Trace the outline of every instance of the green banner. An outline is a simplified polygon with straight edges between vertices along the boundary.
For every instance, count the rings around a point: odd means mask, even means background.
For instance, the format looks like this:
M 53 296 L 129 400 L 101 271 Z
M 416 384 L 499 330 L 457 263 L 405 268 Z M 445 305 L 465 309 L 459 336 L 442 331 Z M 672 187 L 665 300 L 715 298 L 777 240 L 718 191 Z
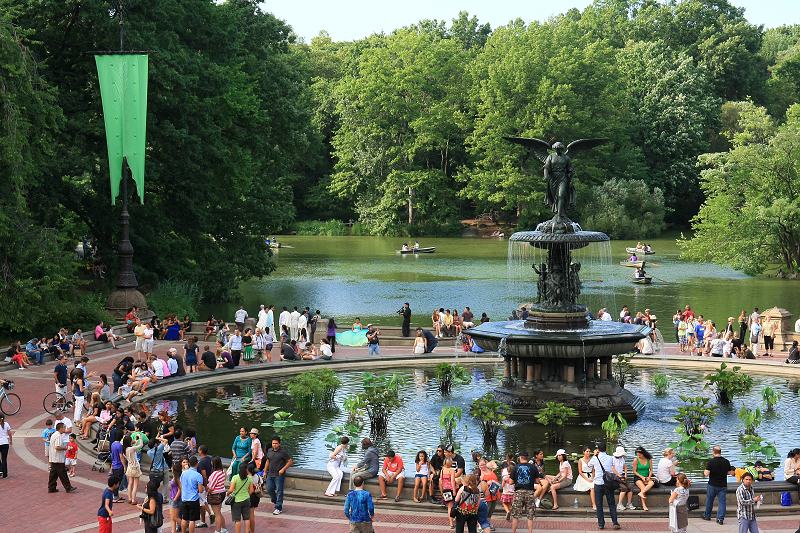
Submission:
M 148 55 L 95 55 L 99 78 L 108 150 L 112 206 L 119 194 L 123 157 L 127 158 L 127 162 L 137 186 L 137 192 L 142 204 L 144 197 L 144 176 L 146 121 L 148 75 Z

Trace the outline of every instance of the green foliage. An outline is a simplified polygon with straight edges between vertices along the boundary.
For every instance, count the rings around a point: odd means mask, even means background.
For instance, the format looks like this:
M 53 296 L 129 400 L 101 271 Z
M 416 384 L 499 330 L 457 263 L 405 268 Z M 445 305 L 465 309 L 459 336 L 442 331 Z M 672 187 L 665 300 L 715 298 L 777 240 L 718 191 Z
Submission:
M 298 235 L 320 235 L 335 236 L 348 235 L 348 229 L 344 222 L 337 220 L 329 220 L 325 222 L 316 220 L 296 222 L 291 224 L 290 229 L 297 232 Z
M 755 441 L 749 443 L 746 447 L 742 449 L 743 452 L 751 454 L 752 461 L 753 460 L 765 458 L 766 459 L 779 456 L 777 449 L 777 445 L 773 442 L 765 442 L 759 438 Z
M 392 412 L 405 403 L 399 392 L 406 379 L 395 373 L 391 377 L 366 372 L 363 376 L 363 384 L 364 390 L 359 396 L 370 420 L 371 433 L 375 435 L 384 435 L 388 426 L 388 422 Z
M 766 411 L 772 411 L 782 396 L 781 392 L 776 390 L 769 386 L 767 386 L 762 389 L 762 395 L 763 403 L 766 407 Z
M 709 424 L 715 421 L 715 416 L 718 410 L 718 406 L 712 405 L 710 399 L 701 396 L 691 397 L 680 395 L 680 399 L 684 402 L 684 406 L 678 407 L 678 414 L 672 418 L 680 423 L 673 433 L 680 434 L 680 439 L 676 442 L 671 443 L 670 447 L 676 448 L 681 455 L 701 457 L 707 455 L 709 445 L 704 439 L 704 434 L 708 430 Z
M 442 443 L 452 443 L 455 439 L 455 431 L 462 417 L 462 408 L 457 406 L 442 406 L 441 413 L 439 419 L 439 424 L 442 431 Z
M 716 372 L 707 376 L 704 388 L 713 387 L 716 395 L 721 404 L 726 404 L 731 403 L 736 396 L 740 396 L 746 394 L 751 388 L 753 384 L 753 379 L 749 376 L 739 372 L 741 367 L 735 366 L 730 370 L 726 370 L 727 364 L 723 362 L 720 367 Z
M 536 418 L 538 422 L 547 428 L 546 434 L 549 444 L 561 444 L 565 441 L 564 430 L 564 426 L 569 418 L 577 415 L 576 410 L 559 402 L 547 402 L 546 407 L 539 409 Z
M 268 427 L 273 427 L 277 431 L 281 429 L 289 428 L 301 425 L 305 425 L 305 423 L 292 420 L 293 413 L 280 411 L 275 413 L 273 422 L 269 423 L 263 423 L 260 425 Z
M 582 222 L 585 227 L 590 227 L 594 231 L 601 231 L 607 234 L 613 239 L 639 239 L 657 237 L 665 227 L 664 218 L 665 213 L 663 192 L 657 186 L 651 192 L 645 181 L 635 180 L 627 181 L 615 179 L 607 181 L 602 185 L 593 187 L 590 199 L 583 210 L 587 214 Z
M 624 388 L 626 383 L 632 378 L 635 367 L 635 365 L 631 362 L 636 355 L 635 353 L 617 355 L 612 367 L 614 378 L 619 385 Z
M 760 408 L 753 410 L 744 405 L 738 413 L 738 417 L 742 422 L 743 432 L 745 436 L 756 437 L 758 436 L 758 428 L 762 422 L 762 414 Z
M 656 395 L 661 395 L 665 394 L 669 387 L 669 377 L 664 374 L 659 374 L 657 373 L 652 376 L 651 381 Z
M 627 429 L 628 425 L 627 421 L 622 417 L 621 413 L 617 412 L 615 417 L 613 413 L 609 415 L 608 419 L 601 424 L 602 429 L 605 431 L 607 441 L 617 441 L 624 431 Z
M 513 414 L 513 410 L 505 404 L 498 401 L 490 392 L 477 399 L 473 400 L 470 406 L 469 413 L 472 417 L 478 421 L 483 438 L 484 443 L 489 447 L 497 445 L 497 436 L 506 419 Z
M 168 279 L 158 283 L 156 288 L 147 298 L 148 308 L 158 316 L 163 316 L 167 314 L 176 314 L 182 321 L 184 316 L 188 315 L 194 320 L 198 319 L 197 309 L 202 299 L 202 291 L 196 283 L 185 280 Z
M 211 398 L 208 402 L 224 405 L 226 409 L 235 417 L 243 415 L 249 415 L 253 413 L 258 413 L 266 411 L 275 411 L 277 407 L 267 405 L 260 401 L 256 400 L 250 396 L 232 396 L 227 398 Z
M 471 376 L 460 363 L 439 363 L 436 367 L 436 372 L 435 376 L 437 380 L 439 390 L 444 397 L 449 394 L 454 384 L 466 384 L 471 382 Z
M 362 430 L 363 430 L 363 425 L 356 425 L 347 423 L 343 426 L 333 426 L 331 431 L 325 438 L 326 445 L 328 449 L 333 450 L 339 445 L 342 437 L 348 437 L 350 441 L 346 449 L 355 449 L 357 443 Z
M 757 107 L 748 101 L 738 104 L 738 123 L 731 126 L 732 149 L 727 153 L 705 154 L 698 159 L 702 168 L 701 185 L 707 199 L 692 223 L 695 232 L 693 238 L 679 240 L 684 258 L 726 265 L 752 275 L 763 272 L 769 263 L 779 263 L 786 274 L 800 272 L 800 248 L 796 244 L 800 239 L 800 197 L 796 193 L 800 185 L 800 145 L 795 141 L 800 134 L 800 104 L 793 105 L 786 114 L 786 123 L 777 126 L 764 108 Z
M 347 424 L 358 425 L 363 428 L 364 423 L 363 418 L 364 414 L 365 404 L 361 396 L 357 395 L 351 395 L 345 399 L 342 406 L 348 415 Z
M 287 380 L 287 389 L 294 399 L 298 409 L 304 410 L 306 409 L 323 410 L 336 408 L 334 397 L 336 390 L 341 386 L 341 381 L 332 370 L 324 369 L 303 372 Z

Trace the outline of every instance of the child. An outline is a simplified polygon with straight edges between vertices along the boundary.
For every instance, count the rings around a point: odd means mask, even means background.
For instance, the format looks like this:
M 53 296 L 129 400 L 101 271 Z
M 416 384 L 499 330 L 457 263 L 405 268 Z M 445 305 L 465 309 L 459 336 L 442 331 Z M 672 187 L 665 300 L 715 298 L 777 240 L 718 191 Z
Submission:
M 510 522 L 511 516 L 511 509 L 514 497 L 515 488 L 513 482 L 511 481 L 509 473 L 514 465 L 513 454 L 509 453 L 506 457 L 505 465 L 502 470 L 502 495 L 501 500 L 503 507 L 506 512 L 506 520 Z
M 762 481 L 770 481 L 774 480 L 774 474 L 768 469 L 764 465 L 762 461 L 755 461 L 755 469 L 757 473 L 757 480 Z
M 194 336 L 190 336 L 187 342 L 184 346 L 184 359 L 187 373 L 197 372 L 198 356 L 199 345 L 196 344 L 198 339 Z
M 413 501 L 416 503 L 420 503 L 426 493 L 429 471 L 429 459 L 426 451 L 423 450 L 418 452 L 415 461 L 416 470 L 415 477 L 415 482 L 413 494 Z M 417 499 L 417 491 L 421 483 L 422 489 L 419 499 Z
M 71 433 L 69 436 L 69 441 L 66 445 L 67 449 L 65 453 L 65 464 L 68 470 L 68 474 L 71 478 L 75 476 L 75 470 L 77 463 L 77 459 L 78 447 L 75 434 Z
M 443 467 L 440 476 L 440 488 L 443 498 L 443 502 L 446 506 L 448 511 L 448 516 L 450 523 L 451 529 L 455 528 L 453 517 L 449 514 L 453 505 L 455 484 L 455 471 L 452 467 L 453 463 L 451 458 L 448 457 L 444 459 Z
M 48 419 L 46 422 L 46 428 L 42 434 L 42 438 L 45 444 L 45 457 L 48 458 L 49 463 L 49 454 L 50 438 L 54 432 L 53 423 L 53 419 Z
M 119 393 L 126 401 L 130 402 L 132 398 L 136 396 L 142 394 L 133 388 L 134 382 L 133 378 L 129 378 L 125 385 L 122 385 L 119 389 Z
M 120 477 L 113 475 L 108 478 L 107 485 L 109 487 L 104 490 L 101 502 L 101 506 L 98 510 L 99 533 L 112 533 L 112 518 L 114 514 L 112 509 L 114 498 L 114 491 L 118 490 L 120 483 Z

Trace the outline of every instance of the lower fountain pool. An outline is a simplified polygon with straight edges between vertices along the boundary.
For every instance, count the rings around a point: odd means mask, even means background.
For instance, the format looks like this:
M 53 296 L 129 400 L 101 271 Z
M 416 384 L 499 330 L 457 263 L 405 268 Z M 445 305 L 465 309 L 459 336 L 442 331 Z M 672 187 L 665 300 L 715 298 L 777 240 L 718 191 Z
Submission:
M 284 384 L 288 378 L 269 378 L 166 395 L 146 401 L 148 412 L 154 417 L 159 410 L 166 410 L 180 425 L 196 427 L 198 443 L 207 445 L 210 453 L 230 458 L 232 445 L 240 427 L 259 429 L 263 445 L 267 448 L 275 429 L 260 424 L 273 421 L 272 411 L 237 412 L 234 402 L 231 407 L 210 401 L 215 398 L 252 398 L 247 402 L 263 403 L 294 414 L 293 419 L 305 424 L 279 430 L 283 445 L 293 457 L 295 467 L 325 470 L 329 452 L 325 440 L 333 426 L 342 426 L 346 417 L 345 411 L 298 411 Z M 457 446 L 466 459 L 472 449 L 484 447 L 477 423 L 467 414 L 471 401 L 499 387 L 503 376 L 502 362 L 492 365 L 463 363 L 472 376 L 472 383 L 454 386 L 450 395 L 443 398 L 437 389 L 434 366 L 399 371 L 407 379 L 401 393 L 406 404 L 391 415 L 387 436 L 373 440 L 382 456 L 390 447 L 404 459 L 407 469 L 413 469 L 413 460 L 418 450 L 434 451 L 440 442 L 439 416 L 443 405 L 460 406 L 464 413 L 457 432 Z M 752 459 L 741 451 L 744 446 L 740 443 L 741 423 L 736 415 L 743 405 L 753 408 L 761 406 L 761 390 L 768 385 L 783 395 L 773 412 L 765 413 L 759 432 L 765 439 L 776 442 L 780 458 L 773 458 L 776 479 L 783 479 L 782 464 L 788 450 L 800 446 L 796 436 L 800 421 L 798 393 L 800 381 L 771 376 L 755 375 L 752 392 L 728 406 L 721 406 L 715 422 L 706 433 L 706 441 L 722 446 L 723 454 L 737 467 Z M 714 397 L 711 389 L 703 390 L 703 371 L 669 370 L 670 386 L 666 395 L 656 396 L 650 382 L 655 369 L 637 369 L 626 388 L 644 400 L 647 407 L 614 445 L 625 446 L 630 468 L 636 446 L 643 446 L 658 460 L 663 449 L 676 440 L 673 430 L 678 424 L 671 419 L 683 403 L 679 395 Z M 499 433 L 498 450 L 487 453 L 489 457 L 500 460 L 505 453 L 542 448 L 548 461 L 547 473 L 555 474 L 557 470 L 553 455 L 559 446 L 548 446 L 544 435 L 545 429 L 535 421 L 513 420 Z M 569 453 L 579 453 L 583 444 L 592 444 L 604 438 L 604 433 L 599 424 L 567 426 L 565 450 Z M 341 405 L 346 397 L 362 391 L 362 372 L 343 372 L 337 374 L 343 383 L 335 396 L 336 405 Z M 680 461 L 677 468 L 696 480 L 702 479 L 705 462 L 702 458 Z M 351 442 L 350 467 L 361 457 L 360 447 Z M 360 438 L 369 436 L 369 421 Z

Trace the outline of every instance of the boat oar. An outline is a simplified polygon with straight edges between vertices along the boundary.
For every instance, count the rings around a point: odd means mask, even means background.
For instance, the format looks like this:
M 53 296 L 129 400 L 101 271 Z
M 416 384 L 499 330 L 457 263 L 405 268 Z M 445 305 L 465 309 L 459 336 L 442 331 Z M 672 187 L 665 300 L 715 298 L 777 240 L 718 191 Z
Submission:
M 651 275 L 652 274 L 649 274 L 651 278 L 661 281 L 663 283 L 667 283 L 666 281 Z

